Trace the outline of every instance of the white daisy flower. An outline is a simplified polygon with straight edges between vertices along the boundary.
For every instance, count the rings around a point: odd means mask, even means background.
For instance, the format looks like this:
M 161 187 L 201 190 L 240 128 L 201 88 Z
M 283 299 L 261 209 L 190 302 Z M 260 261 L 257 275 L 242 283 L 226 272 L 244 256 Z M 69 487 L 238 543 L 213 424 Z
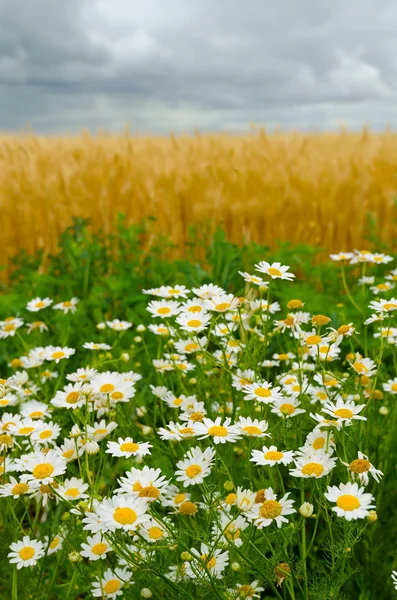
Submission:
M 76 312 L 79 299 L 75 297 L 73 297 L 69 300 L 58 303 L 53 306 L 53 309 L 58 310 L 62 310 L 64 314 L 68 314 L 66 313 L 71 312 L 73 313 Z
M 201 484 L 206 476 L 207 477 L 211 472 L 213 461 L 215 457 L 215 452 L 213 448 L 206 448 L 204 452 L 197 446 L 189 450 L 183 459 L 176 464 L 177 469 L 175 472 L 176 480 L 183 483 L 184 487 L 191 485 Z
M 209 437 L 212 439 L 215 444 L 230 442 L 234 442 L 241 437 L 241 434 L 238 425 L 231 425 L 231 419 L 227 417 L 222 424 L 222 417 L 217 417 L 215 421 L 205 417 L 202 422 L 198 422 L 194 423 L 194 429 L 200 437 L 197 439 L 203 439 Z
M 150 454 L 150 448 L 153 446 L 147 442 L 134 442 L 130 436 L 126 438 L 118 438 L 118 442 L 107 442 L 107 448 L 106 453 L 110 453 L 114 457 L 124 457 L 129 458 L 132 456 L 138 456 L 142 457 Z
M 122 589 L 125 583 L 129 581 L 133 574 L 125 568 L 121 569 L 117 567 L 113 572 L 109 567 L 105 572 L 102 578 L 97 577 L 97 581 L 92 584 L 91 590 L 93 597 L 98 597 L 102 599 L 106 598 L 114 599 L 123 594 Z
M 380 299 L 379 301 L 371 301 L 369 304 L 369 308 L 377 313 L 389 313 L 397 310 L 397 298 L 392 298 L 388 300 L 384 299 Z
M 289 398 L 279 399 L 275 400 L 272 408 L 271 412 L 282 418 L 291 418 L 306 412 L 304 409 L 300 408 L 301 404 L 296 398 L 291 397 Z
M 212 284 L 205 284 L 198 288 L 193 288 L 192 291 L 196 296 L 204 300 L 209 299 L 217 295 L 227 294 L 224 290 L 218 286 L 211 283 Z
M 15 564 L 18 570 L 24 567 L 35 566 L 39 559 L 44 556 L 44 547 L 42 542 L 38 540 L 32 539 L 28 536 L 24 536 L 20 541 L 12 543 L 10 546 L 11 551 L 8 555 L 10 564 Z
M 186 564 L 186 575 L 191 578 L 194 579 L 202 577 L 207 577 L 207 571 L 209 571 L 212 577 L 216 579 L 222 579 L 222 574 L 229 562 L 229 555 L 227 551 L 222 552 L 222 549 L 210 549 L 205 543 L 201 543 L 200 552 L 193 548 L 189 551 L 194 558 Z
M 246 519 L 241 515 L 234 517 L 224 513 L 225 512 L 219 512 L 219 519 L 213 524 L 212 531 L 212 535 L 217 539 L 219 544 L 228 545 L 231 543 L 238 547 L 242 546 L 243 542 L 241 538 L 241 534 L 249 525 Z
M 112 346 L 108 345 L 110 344 L 103 343 L 89 342 L 85 342 L 82 346 L 83 348 L 91 350 L 102 351 L 111 350 Z
M 274 402 L 276 400 L 282 400 L 283 398 L 280 387 L 273 387 L 266 381 L 259 381 L 243 386 L 243 392 L 245 393 L 244 400 L 256 400 L 259 402 L 267 404 Z
M 43 299 L 36 297 L 28 302 L 25 309 L 31 312 L 37 312 L 49 306 L 53 303 L 53 300 L 47 297 Z
M 320 478 L 329 474 L 336 464 L 336 460 L 323 450 L 309 451 L 303 449 L 300 453 L 296 455 L 294 460 L 295 464 L 295 468 L 290 470 L 289 473 L 292 476 L 302 478 Z
M 131 322 L 118 319 L 114 319 L 110 321 L 106 321 L 106 326 L 114 331 L 118 332 L 125 331 L 132 327 L 132 323 Z
M 397 377 L 388 380 L 387 383 L 383 384 L 383 390 L 391 394 L 397 394 Z
M 291 281 L 295 278 L 294 274 L 288 272 L 290 268 L 289 266 L 282 266 L 280 262 L 275 262 L 271 264 L 265 261 L 262 261 L 255 265 L 255 269 L 260 272 L 269 275 L 273 280 L 278 278 Z
M 381 471 L 376 469 L 370 462 L 367 456 L 359 451 L 358 452 L 358 458 L 349 463 L 342 462 L 347 467 L 354 479 L 356 477 L 362 485 L 366 486 L 369 482 L 369 474 L 371 474 L 375 481 L 378 483 L 383 475 Z
M 80 479 L 73 477 L 70 479 L 65 479 L 63 483 L 59 485 L 58 492 L 65 500 L 71 501 L 80 500 L 88 497 L 87 491 L 89 486 Z
M 372 503 L 374 499 L 373 495 L 369 493 L 365 493 L 365 487 L 359 487 L 357 483 L 349 483 L 345 484 L 341 483 L 339 487 L 335 486 L 328 486 L 327 491 L 324 495 L 327 500 L 336 504 L 332 509 L 339 517 L 343 517 L 349 521 L 368 517 L 369 510 L 375 508 L 375 505 Z
M 268 421 L 264 420 L 253 419 L 249 417 L 240 417 L 236 423 L 239 427 L 241 432 L 244 436 L 262 438 L 270 436 L 267 432 L 268 426 Z
M 182 330 L 189 332 L 200 332 L 207 328 L 211 320 L 211 315 L 208 313 L 193 314 L 187 313 L 181 313 L 176 320 Z
M 23 462 L 23 470 L 28 471 L 30 475 L 25 475 L 22 477 L 26 478 L 26 482 L 31 481 L 35 481 L 47 485 L 52 483 L 55 477 L 63 474 L 66 470 L 66 460 L 60 455 L 58 451 L 50 450 L 45 453 L 38 451 L 28 454 Z
M 180 314 L 180 305 L 178 301 L 169 300 L 153 301 L 148 304 L 147 309 L 151 314 L 152 316 L 162 318 L 162 319 L 171 317 Z
M 277 500 L 277 496 L 271 488 L 264 489 L 264 501 L 260 503 L 255 503 L 250 511 L 246 513 L 247 518 L 250 520 L 260 529 L 268 526 L 275 522 L 279 529 L 283 523 L 287 523 L 288 521 L 285 516 L 295 513 L 296 511 L 293 507 L 294 500 L 288 500 L 289 493 L 285 494 L 280 500 Z
M 108 552 L 112 551 L 111 547 L 107 541 L 100 533 L 97 533 L 93 536 L 88 536 L 86 542 L 81 544 L 82 549 L 80 553 L 84 558 L 88 558 L 89 560 L 94 561 L 105 559 Z
M 128 532 L 135 531 L 137 527 L 150 518 L 147 514 L 148 504 L 144 498 L 140 498 L 129 494 L 122 494 L 124 495 L 115 496 L 111 498 L 105 498 L 98 506 L 95 511 L 99 518 L 100 522 L 100 530 L 104 533 L 108 531 L 115 531 L 121 529 Z
M 263 466 L 267 465 L 272 466 L 279 464 L 287 465 L 291 463 L 294 459 L 294 451 L 279 451 L 276 446 L 273 445 L 269 447 L 263 446 L 261 451 L 256 450 L 252 450 L 250 461 L 255 463 L 256 465 Z
M 57 365 L 61 360 L 70 358 L 71 356 L 75 354 L 75 349 L 66 347 L 57 347 L 49 346 L 46 348 L 45 359 L 49 361 L 54 361 Z
M 155 469 L 144 466 L 143 469 L 133 468 L 126 473 L 126 477 L 122 477 L 118 482 L 120 486 L 117 493 L 131 495 L 144 499 L 148 502 L 158 500 L 167 487 L 169 481 L 162 474 L 160 469 Z
M 361 416 L 359 413 L 365 408 L 364 404 L 357 405 L 352 401 L 346 401 L 342 398 L 338 398 L 336 402 L 328 402 L 324 405 L 322 410 L 326 413 L 330 415 L 334 418 L 336 418 L 344 423 L 355 419 L 362 420 L 366 420 L 366 417 Z

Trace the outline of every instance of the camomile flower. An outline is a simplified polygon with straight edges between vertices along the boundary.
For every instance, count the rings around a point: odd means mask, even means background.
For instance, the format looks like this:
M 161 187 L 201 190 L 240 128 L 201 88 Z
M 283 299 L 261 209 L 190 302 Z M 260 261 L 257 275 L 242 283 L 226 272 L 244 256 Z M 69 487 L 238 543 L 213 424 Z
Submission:
M 250 600 L 254 598 L 261 598 L 261 593 L 265 588 L 259 587 L 259 582 L 256 580 L 248 584 L 242 584 L 236 583 L 236 598 L 241 599 L 245 599 Z M 231 593 L 235 593 L 234 591 Z
M 23 463 L 24 470 L 29 472 L 29 474 L 24 476 L 26 478 L 26 482 L 31 481 L 35 481 L 47 485 L 52 483 L 55 477 L 63 474 L 66 470 L 66 460 L 60 455 L 58 451 L 52 450 L 45 452 L 37 451 L 27 455 Z
M 51 421 L 43 423 L 32 433 L 31 438 L 32 442 L 39 445 L 43 445 L 47 446 L 49 444 L 54 443 L 59 436 L 61 432 L 61 427 L 57 424 Z
M 224 323 L 217 323 L 213 331 L 213 335 L 216 337 L 220 337 L 221 338 L 230 336 L 233 332 L 237 330 L 237 324 L 233 322 L 228 322 Z
M 107 423 L 102 419 L 99 423 L 95 422 L 93 426 L 87 425 L 87 432 L 89 439 L 98 442 L 100 441 L 110 434 L 118 425 L 117 423 L 112 421 Z
M 180 312 L 190 314 L 201 314 L 207 312 L 206 303 L 207 301 L 203 300 L 199 298 L 193 298 L 186 301 L 180 305 Z
M 65 479 L 63 483 L 59 485 L 58 492 L 65 500 L 71 501 L 80 500 L 89 496 L 85 493 L 88 489 L 89 486 L 80 479 L 73 477 L 70 479 Z
M 219 519 L 213 525 L 212 530 L 212 534 L 220 545 L 228 545 L 231 543 L 238 547 L 242 546 L 243 542 L 241 538 L 241 534 L 249 525 L 249 524 L 242 514 L 236 517 L 232 517 L 224 512 L 219 512 Z
M 335 446 L 335 442 L 330 429 L 323 431 L 317 428 L 307 435 L 304 445 L 301 450 L 308 451 L 317 451 L 324 450 L 328 455 L 334 452 Z
M 91 592 L 94 597 L 115 599 L 123 594 L 122 589 L 126 582 L 130 580 L 132 576 L 131 572 L 124 568 L 116 568 L 113 572 L 109 567 L 105 572 L 102 578 L 98 578 L 92 585 Z
M 328 486 L 327 491 L 324 495 L 328 501 L 336 504 L 332 509 L 339 517 L 343 517 L 349 521 L 368 517 L 369 510 L 375 508 L 373 495 L 369 493 L 365 493 L 365 487 L 359 487 L 357 483 L 349 483 L 345 484 L 341 483 L 339 487 L 335 486 Z
M 366 325 L 378 322 L 383 322 L 385 318 L 385 315 L 382 313 L 378 313 L 380 314 L 372 314 L 369 318 L 364 321 L 364 325 Z
M 306 412 L 303 408 L 299 408 L 301 405 L 297 398 L 291 397 L 288 398 L 278 399 L 274 401 L 273 406 L 271 412 L 282 418 L 291 418 Z
M 25 309 L 31 312 L 37 312 L 49 306 L 53 303 L 53 300 L 47 297 L 43 299 L 36 297 L 28 302 Z
M 182 330 L 189 332 L 198 332 L 202 331 L 207 328 L 211 320 L 211 315 L 208 313 L 193 314 L 187 313 L 181 313 L 176 320 Z
M 46 348 L 45 359 L 49 361 L 54 361 L 57 365 L 61 360 L 70 358 L 71 356 L 75 354 L 75 349 L 66 347 L 56 347 L 50 346 Z
M 132 323 L 127 321 L 116 319 L 114 319 L 110 321 L 106 321 L 106 326 L 114 331 L 118 332 L 125 331 L 132 327 Z
M 383 253 L 375 253 L 371 255 L 371 261 L 369 262 L 372 262 L 376 264 L 386 264 L 394 260 L 392 256 L 388 255 L 386 255 Z
M 54 398 L 50 401 L 52 405 L 58 408 L 75 409 L 79 408 L 85 405 L 86 401 L 86 397 L 83 393 L 82 388 L 82 384 L 78 383 L 66 385 L 63 390 L 58 390 L 56 393 Z
M 36 322 L 27 323 L 26 325 L 27 329 L 27 333 L 30 334 L 34 331 L 35 331 L 39 330 L 40 332 L 44 331 L 48 331 L 48 326 L 42 321 L 34 321 Z
M 276 446 L 273 445 L 269 447 L 263 446 L 261 451 L 256 450 L 252 450 L 250 461 L 255 463 L 256 465 L 263 466 L 267 465 L 272 466 L 279 464 L 287 465 L 291 463 L 294 459 L 294 451 L 279 451 Z
M 209 299 L 215 296 L 219 295 L 226 294 L 225 290 L 218 286 L 213 284 L 205 284 L 198 288 L 193 288 L 192 291 L 196 296 L 204 300 Z
M 162 318 L 162 319 L 171 317 L 180 314 L 180 306 L 179 302 L 171 300 L 163 300 L 157 301 L 153 300 L 148 304 L 147 309 L 151 314 L 152 316 Z
M 205 305 L 207 308 L 207 310 L 219 313 L 222 313 L 236 309 L 240 305 L 240 300 L 232 294 L 222 294 L 220 295 L 216 295 L 209 299 L 205 301 Z
M 73 297 L 69 300 L 58 303 L 53 306 L 53 309 L 63 311 L 64 314 L 68 314 L 66 313 L 71 312 L 73 313 L 76 312 L 79 299 L 75 297 Z
M 358 458 L 349 463 L 342 462 L 348 469 L 353 478 L 358 478 L 359 482 L 364 486 L 368 485 L 369 481 L 369 474 L 371 474 L 375 481 L 378 483 L 383 475 L 381 471 L 376 469 L 369 461 L 367 456 L 359 451 L 358 452 Z
M 86 349 L 92 350 L 101 351 L 111 350 L 112 346 L 108 345 L 110 344 L 103 343 L 89 342 L 85 342 L 82 347 Z
M 397 394 L 397 377 L 388 380 L 387 383 L 383 384 L 383 390 L 391 394 Z
M 14 436 L 23 437 L 29 437 L 38 429 L 43 425 L 43 421 L 39 420 L 35 420 L 28 418 L 20 419 L 16 424 L 10 423 L 7 430 Z M 58 427 L 58 428 L 60 432 L 60 428 Z
M 358 405 L 351 401 L 346 401 L 342 398 L 338 398 L 335 403 L 330 401 L 324 405 L 322 410 L 333 417 L 339 420 L 343 423 L 349 422 L 352 420 L 366 420 L 366 417 L 361 416 L 359 413 L 365 408 L 365 404 Z
M 194 428 L 198 435 L 200 440 L 210 437 L 215 444 L 230 442 L 234 442 L 241 437 L 240 429 L 237 424 L 231 425 L 231 419 L 227 417 L 222 424 L 222 417 L 217 417 L 214 421 L 206 417 L 205 417 L 202 422 L 197 422 L 194 424 Z
M 10 477 L 10 483 L 5 483 L 0 486 L 0 496 L 7 497 L 11 497 L 11 496 L 15 499 L 19 498 L 20 496 L 24 496 L 31 493 L 35 489 L 36 485 L 32 482 L 26 482 L 22 480 L 18 480 L 11 476 Z
M 369 308 L 377 313 L 390 313 L 397 310 L 397 298 L 392 298 L 388 300 L 384 299 L 380 299 L 379 301 L 372 300 L 369 304 Z
M 87 367 L 85 368 L 79 368 L 74 372 L 66 375 L 66 380 L 77 383 L 86 383 L 91 381 L 99 372 L 93 368 Z M 117 374 L 120 375 L 122 374 Z
M 273 359 L 277 361 L 282 361 L 286 363 L 287 364 L 292 360 L 296 358 L 296 356 L 295 354 L 291 352 L 286 352 L 288 353 L 284 353 L 278 354 L 280 353 L 274 353 L 272 356 Z
M 107 442 L 107 448 L 106 453 L 110 453 L 114 457 L 124 457 L 129 458 L 132 456 L 137 456 L 142 457 L 150 454 L 150 448 L 153 446 L 147 442 L 134 442 L 132 438 L 128 437 L 124 439 L 120 437 L 116 443 L 111 441 Z
M 100 519 L 100 530 L 104 533 L 108 531 L 115 531 L 121 529 L 128 532 L 135 531 L 137 527 L 149 519 L 147 514 L 148 502 L 143 498 L 129 494 L 123 494 L 109 498 L 105 498 L 98 506 L 95 511 Z
M 250 283 L 251 283 L 258 286 L 259 287 L 267 289 L 268 285 L 262 278 L 255 275 L 244 272 L 239 271 L 238 273 L 242 276 L 245 282 Z
M 181 285 L 177 285 L 173 286 L 162 286 L 160 287 L 158 296 L 165 298 L 186 298 L 190 290 L 185 287 L 187 286 Z
M 33 419 L 42 419 L 50 416 L 50 409 L 47 404 L 36 400 L 32 400 L 23 403 L 20 409 L 20 413 L 22 417 Z
M 396 591 L 397 589 L 397 571 L 392 571 L 391 577 L 393 582 L 394 588 Z
M 160 469 L 155 469 L 144 466 L 142 470 L 134 467 L 126 473 L 126 477 L 122 477 L 118 482 L 120 486 L 116 493 L 125 494 L 135 497 L 135 496 L 143 499 L 148 502 L 151 502 L 159 499 L 167 487 L 168 481 L 165 476 L 163 476 Z
M 183 482 L 184 487 L 188 487 L 190 485 L 194 485 L 202 483 L 205 477 L 206 477 L 210 474 L 215 454 L 214 448 L 206 448 L 204 452 L 197 446 L 189 450 L 183 459 L 176 464 L 176 469 L 175 474 L 177 482 Z
M 271 488 L 264 489 L 264 498 L 263 502 L 257 503 L 254 504 L 250 511 L 246 513 L 247 518 L 252 521 L 255 526 L 261 529 L 270 525 L 275 522 L 278 528 L 282 527 L 282 523 L 287 523 L 286 515 L 294 514 L 296 511 L 293 507 L 294 500 L 288 500 L 289 493 L 285 494 L 280 500 L 277 500 L 277 496 Z
M 271 264 L 265 261 L 262 261 L 255 265 L 255 269 L 260 272 L 268 275 L 273 279 L 278 279 L 278 278 L 291 281 L 295 278 L 294 274 L 288 272 L 290 268 L 289 266 L 282 266 L 280 262 L 275 262 Z
M 156 335 L 163 336 L 169 336 L 173 334 L 174 330 L 164 324 L 157 325 L 155 324 L 149 324 L 147 329 Z
M 82 455 L 84 451 L 84 447 L 81 446 L 79 447 L 74 439 L 65 439 L 63 444 L 59 448 L 61 455 L 66 461 L 68 463 L 76 459 Z
M 167 529 L 163 525 L 152 518 L 151 518 L 140 527 L 139 532 L 146 540 L 151 543 L 155 543 L 161 541 L 169 536 Z
M 174 440 L 178 441 L 185 438 L 195 437 L 199 434 L 194 428 L 194 422 L 189 423 L 189 421 L 186 423 L 177 423 L 170 421 L 165 428 L 160 427 L 157 431 L 158 436 L 163 440 Z
M 258 300 L 254 300 L 249 302 L 250 311 L 253 313 L 260 312 L 264 312 L 268 313 L 273 314 L 281 310 L 280 304 L 278 302 L 268 303 L 268 301 L 264 299 L 260 299 Z M 266 320 L 267 315 L 262 314 L 262 319 Z
M 24 325 L 24 321 L 19 318 L 8 318 L 3 321 L 0 321 L 0 339 L 4 339 L 8 337 L 12 337 L 15 336 L 17 329 Z
M 24 536 L 20 541 L 12 543 L 10 547 L 11 552 L 8 553 L 9 561 L 11 564 L 15 564 L 18 570 L 25 567 L 35 566 L 38 560 L 44 556 L 44 547 L 42 542 L 38 540 L 32 539 L 28 536 Z
M 336 459 L 332 457 L 323 450 L 312 451 L 308 451 L 302 448 L 300 452 L 296 454 L 294 461 L 296 467 L 288 472 L 292 476 L 302 478 L 320 478 L 329 474 L 336 464 Z
M 370 287 L 370 290 L 376 295 L 388 292 L 389 291 L 395 287 L 395 284 L 387 282 L 383 282 L 381 283 Z
M 252 437 L 263 438 L 271 435 L 267 433 L 268 425 L 266 420 L 253 419 L 249 417 L 240 417 L 236 424 L 238 425 L 243 436 Z
M 176 351 L 185 354 L 190 354 L 195 353 L 200 351 L 207 346 L 208 339 L 203 335 L 201 338 L 189 338 L 185 340 L 180 340 L 175 343 L 175 347 Z
M 364 375 L 370 377 L 376 373 L 377 367 L 376 362 L 369 358 L 364 358 L 356 352 L 355 358 L 350 364 L 353 369 L 360 375 Z
M 229 562 L 229 555 L 227 551 L 222 552 L 222 549 L 210 549 L 205 543 L 201 543 L 200 551 L 192 548 L 190 552 L 194 559 L 186 563 L 186 575 L 192 579 L 203 577 L 207 577 L 207 571 L 211 574 L 212 578 L 218 579 L 222 579 L 222 574 Z
M 330 258 L 335 262 L 347 261 L 348 260 L 350 261 L 353 257 L 354 256 L 352 252 L 340 252 L 336 254 L 330 254 Z
M 51 538 L 51 539 L 47 536 L 45 536 L 44 541 L 45 554 L 50 555 L 54 554 L 60 550 L 62 549 L 63 545 L 64 538 L 62 536 L 58 535 Z
M 95 561 L 105 559 L 108 552 L 112 551 L 111 547 L 107 541 L 100 533 L 97 533 L 93 536 L 88 536 L 85 543 L 80 544 L 82 549 L 80 553 L 82 557 L 87 558 L 91 561 Z
M 121 373 L 106 371 L 108 372 L 99 373 L 94 376 L 91 380 L 91 385 L 94 393 L 109 394 L 113 392 L 123 384 L 122 374 Z
M 249 385 L 253 383 L 255 379 L 255 372 L 251 369 L 242 370 L 237 368 L 236 374 L 232 374 L 232 386 L 239 391 L 243 390 L 243 387 Z
M 276 400 L 282 400 L 283 397 L 280 391 L 280 387 L 273 387 L 266 381 L 259 381 L 243 386 L 243 392 L 245 393 L 244 400 L 248 401 L 251 400 L 256 400 L 259 402 L 267 404 L 274 402 Z

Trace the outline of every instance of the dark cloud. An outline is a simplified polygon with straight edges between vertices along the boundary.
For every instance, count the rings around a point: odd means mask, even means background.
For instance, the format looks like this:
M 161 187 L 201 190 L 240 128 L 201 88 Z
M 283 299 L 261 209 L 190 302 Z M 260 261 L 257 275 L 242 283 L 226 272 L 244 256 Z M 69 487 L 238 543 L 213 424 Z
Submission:
M 0 129 L 19 129 L 29 124 L 38 131 L 57 132 L 102 127 L 117 130 L 128 122 L 135 131 L 162 132 L 201 129 L 245 129 L 253 122 L 262 125 L 304 129 L 337 127 L 342 120 L 353 128 L 368 123 L 375 128 L 397 125 L 395 116 L 397 61 L 397 7 L 392 0 L 279 0 L 275 2 L 260 0 L 144 0 L 69 0 L 65 2 L 50 0 L 0 0 Z

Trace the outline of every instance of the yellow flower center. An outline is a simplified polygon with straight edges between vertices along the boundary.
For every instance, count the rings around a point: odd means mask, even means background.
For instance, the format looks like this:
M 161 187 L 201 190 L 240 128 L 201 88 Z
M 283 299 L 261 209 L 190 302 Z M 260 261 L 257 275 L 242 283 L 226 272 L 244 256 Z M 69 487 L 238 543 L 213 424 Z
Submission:
M 63 452 L 63 457 L 67 459 L 71 458 L 74 454 L 74 450 L 72 449 L 71 449 Z
M 22 560 L 28 560 L 34 557 L 35 553 L 35 549 L 34 548 L 30 546 L 26 546 L 19 551 L 19 555 Z
M 272 393 L 269 389 L 261 387 L 259 387 L 254 389 L 254 394 L 260 397 L 270 397 Z
M 160 491 L 155 487 L 151 485 L 145 487 L 143 487 L 139 493 L 139 496 L 142 497 L 157 499 L 160 495 Z
M 0 434 L 0 445 L 12 446 L 13 442 L 12 438 L 10 435 L 6 434 L 2 434 L 1 436 Z
M 291 415 L 295 412 L 295 408 L 292 404 L 288 403 L 283 403 L 279 408 L 280 412 L 285 415 Z
M 73 305 L 71 301 L 67 301 L 63 302 L 63 307 L 65 308 L 69 308 L 73 306 Z
M 280 503 L 274 500 L 265 500 L 262 504 L 260 508 L 260 516 L 266 519 L 274 519 L 280 515 L 282 511 L 282 507 Z
M 30 427 L 26 426 L 28 427 L 23 427 L 19 429 L 19 434 L 23 435 L 27 435 L 31 434 L 34 430 L 34 427 Z
M 321 464 L 313 462 L 309 463 L 307 463 L 302 469 L 302 474 L 306 475 L 319 477 L 323 474 L 324 470 L 324 468 Z
M 325 441 L 323 437 L 318 437 L 320 438 L 315 439 L 312 444 L 313 449 L 318 450 L 323 448 L 325 444 Z
M 150 528 L 149 527 L 148 533 L 149 537 L 156 540 L 161 539 L 164 535 L 164 531 L 160 528 L 155 526 Z
M 94 545 L 91 550 L 93 554 L 99 556 L 103 555 L 106 551 L 108 547 L 106 543 L 101 542 Z
M 79 496 L 80 492 L 78 488 L 70 488 L 66 491 L 65 495 L 69 497 L 75 498 Z
M 253 426 L 247 426 L 242 428 L 242 431 L 246 432 L 249 435 L 254 435 L 252 436 L 259 435 L 262 433 L 262 432 L 260 428 L 252 425 Z
M 44 479 L 51 476 L 54 471 L 54 467 L 51 464 L 47 463 L 42 463 L 35 466 L 32 473 L 36 479 Z
M 200 474 L 202 471 L 202 469 L 200 465 L 191 465 L 187 467 L 185 471 L 186 475 L 190 478 L 193 478 Z
M 364 374 L 369 371 L 366 365 L 361 362 L 357 361 L 353 364 L 353 368 L 359 373 L 364 373 Z
M 53 359 L 59 359 L 64 357 L 65 355 L 66 354 L 62 351 L 57 351 L 53 353 L 52 356 Z
M 334 411 L 335 416 L 346 419 L 351 419 L 354 414 L 352 410 L 344 408 L 341 408 Z
M 49 549 L 53 549 L 57 547 L 59 545 L 60 541 L 61 538 L 57 537 L 53 539 L 49 545 Z
M 391 383 L 391 389 L 393 392 L 397 392 L 397 383 L 393 383 L 392 385 Z
M 174 499 L 174 504 L 178 504 L 184 501 L 186 497 L 185 494 L 181 493 L 179 494 L 177 494 Z
M 188 321 L 187 320 L 187 325 L 190 327 L 194 328 L 198 327 L 203 323 L 199 320 L 197 319 L 193 319 Z
M 40 301 L 36 303 L 35 306 L 37 308 L 41 308 L 45 307 L 45 302 L 41 301 Z
M 3 330 L 6 332 L 10 332 L 16 329 L 16 325 L 12 323 L 9 323 L 3 327 Z
M 40 439 L 47 439 L 52 436 L 52 430 L 48 429 L 43 431 L 39 434 Z
M 19 483 L 15 485 L 14 485 L 12 489 L 12 494 L 15 495 L 22 495 L 26 494 L 29 490 L 29 486 L 25 483 Z
M 385 303 L 384 307 L 387 311 L 390 310 L 396 310 L 397 308 L 397 304 L 395 303 Z
M 114 392 L 109 396 L 114 400 L 120 400 L 124 398 L 124 394 L 122 392 L 118 391 Z
M 158 314 L 165 315 L 169 314 L 171 311 L 172 310 L 168 307 L 161 307 L 157 309 Z
M 200 346 L 196 343 L 189 343 L 191 344 L 187 344 L 185 347 L 186 352 L 191 352 L 198 349 L 199 347 Z
M 360 459 L 355 459 L 350 465 L 350 471 L 354 473 L 362 473 L 367 472 L 370 470 L 371 466 L 369 461 L 368 460 Z
M 230 303 L 226 302 L 218 304 L 215 306 L 216 310 L 221 311 L 228 310 L 226 309 L 230 308 Z
M 244 584 L 246 585 L 241 585 L 239 589 L 239 597 L 242 598 L 251 598 L 255 592 L 255 590 L 248 584 Z
M 29 415 L 31 419 L 40 418 L 42 417 L 44 413 L 41 411 L 34 411 Z
M 123 525 L 130 525 L 134 523 L 137 519 L 137 515 L 135 511 L 130 508 L 121 508 L 119 507 L 114 510 L 113 517 L 116 522 Z
M 185 427 L 178 430 L 181 435 L 188 435 L 186 436 L 192 435 L 194 434 L 194 430 L 193 428 Z
M 199 412 L 195 412 L 190 415 L 190 419 L 195 422 L 202 422 L 204 418 L 204 414 Z
M 282 360 L 287 360 L 289 359 L 289 355 L 287 354 L 279 354 L 278 356 L 278 360 L 284 361 Z
M 115 390 L 115 386 L 114 385 L 110 383 L 105 383 L 107 384 L 104 384 L 99 388 L 101 393 L 109 393 Z
M 284 454 L 282 452 L 278 451 L 269 451 L 264 454 L 264 458 L 265 460 L 276 461 L 281 460 L 284 456 Z
M 139 449 L 139 445 L 133 442 L 126 442 L 122 444 L 121 444 L 119 449 L 123 452 L 133 453 L 138 451 Z
M 354 496 L 349 494 L 347 494 L 339 497 L 336 502 L 337 506 L 345 511 L 352 511 L 360 507 L 360 502 L 357 497 Z
M 217 425 L 210 427 L 208 430 L 208 434 L 212 436 L 222 437 L 226 437 L 228 434 L 228 430 L 227 428 L 223 426 L 218 426 Z
M 179 512 L 185 515 L 192 515 L 196 513 L 197 511 L 197 506 L 193 503 L 189 501 L 186 501 L 179 505 Z
M 119 590 L 120 586 L 120 581 L 116 579 L 112 579 L 105 583 L 103 587 L 104 592 L 108 594 L 113 594 Z
M 279 269 L 271 267 L 269 267 L 268 270 L 269 275 L 270 275 L 273 277 L 282 277 L 282 273 Z
M 307 346 L 312 345 L 317 345 L 321 343 L 322 339 L 320 336 L 316 335 L 311 335 L 307 337 L 305 342 Z

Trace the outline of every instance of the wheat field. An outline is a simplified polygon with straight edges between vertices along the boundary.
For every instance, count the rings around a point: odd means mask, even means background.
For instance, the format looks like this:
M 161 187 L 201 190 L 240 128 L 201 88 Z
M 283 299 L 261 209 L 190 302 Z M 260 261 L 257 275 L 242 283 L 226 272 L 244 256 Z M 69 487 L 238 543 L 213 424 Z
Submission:
M 340 250 L 363 246 L 368 230 L 368 215 L 375 217 L 376 230 L 382 240 L 391 244 L 397 237 L 397 210 L 395 200 L 397 185 L 397 134 L 390 132 L 376 134 L 371 132 L 323 134 L 276 133 L 271 135 L 261 130 L 243 135 L 216 134 L 133 138 L 128 133 L 113 135 L 102 133 L 95 136 L 86 133 L 73 137 L 44 137 L 26 134 L 0 136 L 0 205 L 1 215 L 0 264 L 5 264 L 21 247 L 31 251 L 43 246 L 49 253 L 55 249 L 59 233 L 70 223 L 73 216 L 90 217 L 94 230 L 109 232 L 118 212 L 126 213 L 130 222 L 137 222 L 148 216 L 156 216 L 153 230 L 168 234 L 183 252 L 189 226 L 207 222 L 224 226 L 232 242 L 241 243 L 254 241 L 271 245 L 280 240 L 311 243 L 329 250 Z

